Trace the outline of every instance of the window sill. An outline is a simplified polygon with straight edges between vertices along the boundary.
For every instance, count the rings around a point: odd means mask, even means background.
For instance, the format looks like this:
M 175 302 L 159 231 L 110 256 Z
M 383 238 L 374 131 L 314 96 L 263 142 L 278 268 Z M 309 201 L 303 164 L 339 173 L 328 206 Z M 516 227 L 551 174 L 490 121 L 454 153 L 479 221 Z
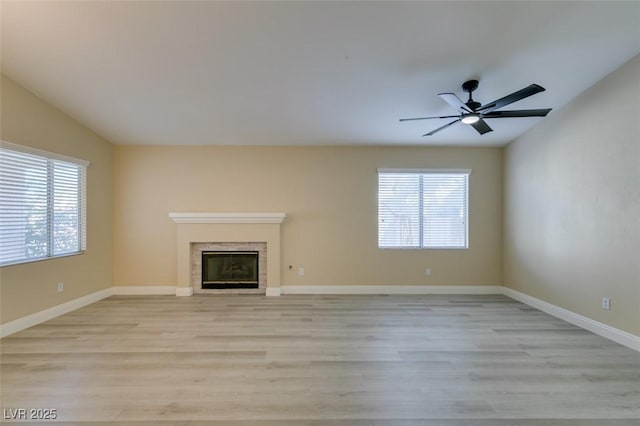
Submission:
M 378 249 L 383 250 L 468 250 L 468 247 L 378 247 Z
M 11 261 L 4 263 L 0 263 L 0 268 L 6 267 L 26 264 L 45 261 L 52 260 L 69 257 L 81 255 L 85 254 L 86 251 L 81 251 L 59 255 L 46 257 L 35 258 L 23 260 L 15 261 Z

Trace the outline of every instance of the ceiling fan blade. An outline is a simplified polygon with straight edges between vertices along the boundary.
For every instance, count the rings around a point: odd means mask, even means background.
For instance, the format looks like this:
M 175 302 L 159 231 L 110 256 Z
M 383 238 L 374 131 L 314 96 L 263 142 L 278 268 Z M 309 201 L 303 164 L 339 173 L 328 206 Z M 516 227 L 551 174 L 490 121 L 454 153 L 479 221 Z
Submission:
M 488 125 L 483 119 L 480 119 L 480 120 L 476 122 L 471 124 L 471 125 L 476 131 L 482 135 L 483 134 L 493 131 L 494 130 L 490 127 Z
M 430 136 L 460 121 L 461 120 L 459 117 L 458 119 L 453 121 L 434 130 L 430 132 L 423 135 L 421 136 Z
M 434 119 L 454 118 L 455 118 L 459 117 L 457 115 L 453 115 L 451 116 L 442 116 L 428 117 L 408 118 L 399 119 L 400 122 L 407 121 L 417 120 Z
M 457 110 L 464 112 L 472 112 L 470 108 L 460 99 L 453 93 L 441 93 L 437 95 L 440 97 L 451 106 Z
M 536 84 L 532 84 L 532 85 L 510 94 L 502 98 L 496 100 L 490 103 L 484 105 L 477 109 L 478 112 L 487 113 L 495 110 L 517 101 L 533 95 L 546 90 L 544 88 Z
M 544 117 L 551 111 L 551 107 L 547 109 L 539 109 L 519 110 L 497 111 L 482 114 L 482 118 L 497 118 L 520 117 Z

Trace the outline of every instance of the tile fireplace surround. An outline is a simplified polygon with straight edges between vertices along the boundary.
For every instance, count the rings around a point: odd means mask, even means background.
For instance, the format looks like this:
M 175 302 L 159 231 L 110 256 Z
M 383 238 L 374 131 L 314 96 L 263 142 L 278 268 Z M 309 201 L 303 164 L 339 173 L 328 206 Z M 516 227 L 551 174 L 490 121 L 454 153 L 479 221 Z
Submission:
M 172 212 L 168 215 L 177 225 L 177 281 L 176 296 L 191 296 L 194 292 L 200 292 L 193 273 L 194 263 L 200 264 L 200 259 L 192 259 L 195 252 L 199 256 L 201 252 L 199 248 L 216 244 L 232 247 L 234 242 L 241 246 L 251 243 L 263 243 L 267 253 L 266 260 L 266 286 L 260 285 L 265 291 L 267 296 L 280 296 L 280 270 L 281 266 L 280 253 L 280 227 L 286 216 L 286 213 L 190 213 Z

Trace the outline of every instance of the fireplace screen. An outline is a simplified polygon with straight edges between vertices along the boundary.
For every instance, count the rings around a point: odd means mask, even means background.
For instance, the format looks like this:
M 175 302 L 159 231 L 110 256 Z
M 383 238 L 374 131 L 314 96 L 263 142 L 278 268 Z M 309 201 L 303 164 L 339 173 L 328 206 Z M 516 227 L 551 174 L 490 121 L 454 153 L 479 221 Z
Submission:
M 243 288 L 258 288 L 258 251 L 206 251 L 202 253 L 202 289 Z

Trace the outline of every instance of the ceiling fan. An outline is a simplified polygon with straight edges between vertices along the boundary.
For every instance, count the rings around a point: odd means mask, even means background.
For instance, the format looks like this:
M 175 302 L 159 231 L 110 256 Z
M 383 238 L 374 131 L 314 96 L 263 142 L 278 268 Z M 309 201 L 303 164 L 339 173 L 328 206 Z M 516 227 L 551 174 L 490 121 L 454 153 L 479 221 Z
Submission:
M 458 111 L 460 115 L 454 115 L 427 117 L 408 118 L 400 119 L 401 122 L 415 120 L 438 119 L 454 118 L 456 119 L 422 136 L 430 136 L 459 122 L 471 125 L 476 131 L 482 135 L 493 130 L 483 119 L 527 117 L 545 117 L 552 109 L 536 109 L 495 111 L 505 106 L 546 90 L 536 83 L 487 104 L 483 105 L 477 102 L 472 99 L 472 92 L 478 88 L 478 80 L 470 80 L 463 83 L 462 87 L 463 91 L 469 93 L 468 101 L 465 103 L 453 93 L 440 93 L 438 96 Z

